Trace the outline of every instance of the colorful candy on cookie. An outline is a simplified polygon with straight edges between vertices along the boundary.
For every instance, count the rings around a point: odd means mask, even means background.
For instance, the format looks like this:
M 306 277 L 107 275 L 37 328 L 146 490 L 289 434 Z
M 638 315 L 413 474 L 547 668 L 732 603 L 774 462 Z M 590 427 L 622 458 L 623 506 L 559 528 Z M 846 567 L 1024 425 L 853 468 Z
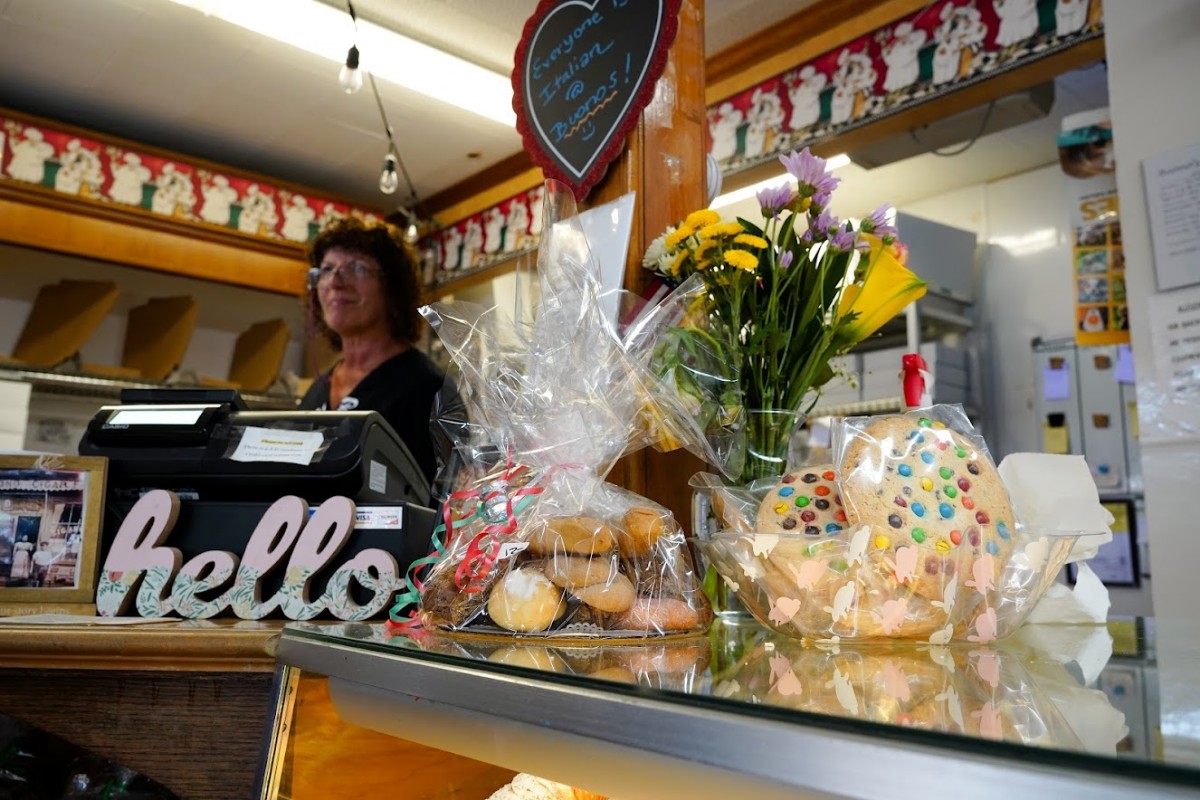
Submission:
M 992 460 L 969 438 L 926 416 L 889 415 L 871 418 L 846 446 L 838 473 L 850 521 L 871 524 L 873 532 L 870 551 L 885 559 L 898 582 L 910 585 L 919 594 L 937 600 L 953 575 L 965 571 L 964 578 L 979 570 L 996 575 L 1012 554 L 1015 520 L 1007 493 Z
M 837 536 L 849 529 L 846 511 L 843 506 L 834 470 L 831 463 L 800 468 L 785 474 L 760 504 L 755 530 L 764 533 L 796 533 L 815 538 Z

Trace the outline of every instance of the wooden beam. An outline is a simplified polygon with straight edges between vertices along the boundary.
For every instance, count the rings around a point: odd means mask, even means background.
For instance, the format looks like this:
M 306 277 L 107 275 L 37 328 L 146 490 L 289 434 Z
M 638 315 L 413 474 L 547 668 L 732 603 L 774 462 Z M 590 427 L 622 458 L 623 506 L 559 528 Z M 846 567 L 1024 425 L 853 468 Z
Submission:
M 516 187 L 491 203 L 493 205 L 521 191 L 532 188 L 542 181 L 541 169 L 534 165 L 528 153 L 522 150 L 452 186 L 428 198 L 424 204 L 438 219 L 439 224 L 450 225 L 476 212 L 472 211 L 465 213 L 455 210 L 462 206 L 471 207 L 480 195 L 485 193 L 505 191 L 504 187 L 511 185 Z
M 426 287 L 423 298 L 424 303 L 431 303 L 447 295 L 453 294 L 493 280 L 514 271 L 523 264 L 530 261 L 536 262 L 537 252 L 530 252 L 521 255 L 506 259 L 500 262 L 457 278 L 452 279 Z
M 589 198 L 589 205 L 600 205 L 636 190 L 638 196 L 626 264 L 624 288 L 639 293 L 649 274 L 639 266 L 646 247 L 663 229 L 704 204 L 706 180 L 705 163 L 707 117 L 703 94 L 703 0 L 683 0 L 679 18 L 679 29 L 653 100 L 645 109 L 623 152 L 612 164 Z M 683 450 L 665 453 L 644 449 L 620 459 L 608 476 L 608 480 L 670 508 L 679 523 L 690 529 L 691 491 L 686 480 L 705 466 L 700 459 Z
M 307 263 L 301 250 L 295 248 L 277 249 L 269 242 L 243 241 L 220 236 L 220 240 L 174 229 L 167 219 L 157 224 L 151 218 L 115 216 L 102 206 L 87 204 L 61 205 L 48 195 L 44 204 L 27 202 L 32 194 L 26 191 L 14 192 L 8 184 L 0 184 L 0 241 L 57 252 L 196 278 L 297 296 L 304 292 Z

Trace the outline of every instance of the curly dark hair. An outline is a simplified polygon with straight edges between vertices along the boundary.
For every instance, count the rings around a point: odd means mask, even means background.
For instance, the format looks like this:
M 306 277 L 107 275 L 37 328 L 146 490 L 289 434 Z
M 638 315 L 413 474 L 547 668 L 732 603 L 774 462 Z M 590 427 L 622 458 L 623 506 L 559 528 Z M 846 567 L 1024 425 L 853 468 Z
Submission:
M 318 296 L 314 270 L 319 268 L 327 252 L 335 247 L 371 256 L 379 263 L 389 326 L 392 335 L 397 341 L 410 344 L 418 340 L 422 318 L 418 311 L 421 293 L 418 280 L 419 258 L 415 250 L 405 239 L 400 229 L 385 222 L 369 222 L 356 218 L 348 217 L 333 221 L 322 229 L 310 244 L 308 251 L 310 278 L 308 285 L 308 301 L 310 320 L 336 350 L 341 350 L 341 337 L 325 324 Z

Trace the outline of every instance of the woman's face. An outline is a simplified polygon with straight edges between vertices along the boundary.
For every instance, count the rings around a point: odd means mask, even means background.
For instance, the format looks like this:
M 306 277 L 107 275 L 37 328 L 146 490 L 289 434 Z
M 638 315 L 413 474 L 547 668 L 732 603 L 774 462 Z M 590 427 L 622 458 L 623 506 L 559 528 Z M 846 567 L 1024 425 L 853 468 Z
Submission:
M 317 292 L 325 324 L 344 339 L 388 327 L 381 269 L 374 257 L 335 246 L 326 252 L 318 269 Z

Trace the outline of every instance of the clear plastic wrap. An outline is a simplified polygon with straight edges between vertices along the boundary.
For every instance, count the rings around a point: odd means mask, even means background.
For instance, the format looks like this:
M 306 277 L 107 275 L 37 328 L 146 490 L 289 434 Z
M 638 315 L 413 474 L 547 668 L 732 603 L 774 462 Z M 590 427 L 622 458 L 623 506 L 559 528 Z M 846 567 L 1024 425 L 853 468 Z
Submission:
M 1007 490 L 986 448 L 957 406 L 937 406 L 904 414 L 849 418 L 834 428 L 834 463 L 794 469 L 768 489 L 729 489 L 710 477 L 696 476 L 692 486 L 710 493 L 726 529 L 699 540 L 698 545 L 746 607 L 765 624 L 788 635 L 818 639 L 908 638 L 940 644 L 958 640 L 983 643 L 1008 636 L 1026 620 L 1067 559 L 1075 542 L 1093 532 L 1052 530 L 1021 524 L 1014 514 Z
M 452 631 L 542 637 L 636 637 L 702 633 L 711 621 L 711 609 L 696 576 L 682 530 L 667 509 L 603 480 L 620 455 L 663 439 L 665 420 L 683 416 L 673 397 L 663 397 L 658 382 L 618 338 L 600 306 L 597 268 L 577 219 L 569 190 L 549 181 L 546 194 L 546 222 L 538 259 L 540 298 L 531 325 L 519 326 L 498 311 L 460 302 L 438 303 L 423 310 L 460 371 L 470 422 L 457 446 L 464 462 L 443 510 L 444 542 L 421 589 L 420 619 L 427 627 Z M 652 338 L 642 338 L 638 346 L 652 348 Z M 705 446 L 689 435 L 685 445 Z
M 713 328 L 720 322 L 703 312 L 708 291 L 701 275 L 694 275 L 668 294 L 660 303 L 646 307 L 623 333 L 623 345 L 632 360 L 648 369 L 655 402 L 644 409 L 643 422 L 649 429 L 653 446 L 662 451 L 688 446 L 707 462 L 728 475 L 738 475 L 745 457 L 746 442 L 743 433 L 745 424 L 736 358 L 729 332 Z

